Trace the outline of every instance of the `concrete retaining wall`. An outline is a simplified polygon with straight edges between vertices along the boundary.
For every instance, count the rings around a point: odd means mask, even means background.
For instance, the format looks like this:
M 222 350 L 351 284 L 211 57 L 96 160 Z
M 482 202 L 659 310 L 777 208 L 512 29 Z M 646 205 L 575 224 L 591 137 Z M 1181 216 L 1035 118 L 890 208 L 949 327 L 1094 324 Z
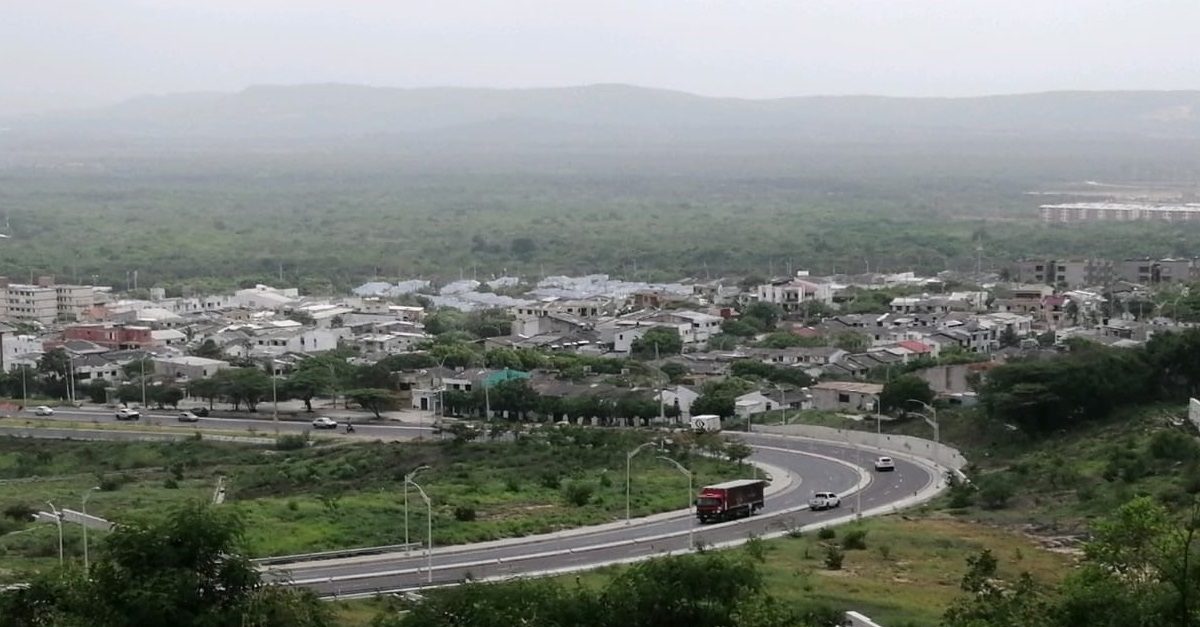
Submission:
M 754 427 L 755 432 L 771 434 L 797 436 L 837 442 L 846 442 L 868 448 L 876 448 L 886 452 L 893 452 L 915 456 L 930 460 L 939 465 L 961 472 L 968 462 L 957 449 L 943 444 L 938 445 L 931 441 L 911 436 L 884 434 L 880 435 L 870 432 L 800 424 L 790 425 L 766 425 Z

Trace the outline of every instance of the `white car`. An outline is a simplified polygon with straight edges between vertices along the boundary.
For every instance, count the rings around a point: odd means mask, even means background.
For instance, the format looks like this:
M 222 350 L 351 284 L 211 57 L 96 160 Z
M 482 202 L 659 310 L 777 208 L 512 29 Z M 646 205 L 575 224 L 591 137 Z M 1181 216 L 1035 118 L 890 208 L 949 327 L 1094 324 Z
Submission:
M 183 411 L 178 415 L 177 420 L 180 422 L 198 422 L 200 418 L 196 414 L 190 411 Z
M 841 502 L 839 497 L 836 493 L 830 492 L 817 492 L 809 499 L 809 506 L 811 510 L 816 511 L 836 508 L 840 507 Z
M 53 409 L 47 406 L 43 405 L 41 406 L 37 406 L 34 410 L 34 414 L 38 416 L 50 416 L 55 413 Z
M 115 416 L 117 420 L 140 420 L 140 412 L 134 409 L 126 408 L 121 408 L 116 411 Z
M 895 465 L 893 459 L 889 457 L 883 456 L 877 458 L 874 463 L 874 467 L 877 472 L 890 472 L 895 470 Z
M 336 429 L 338 426 L 338 422 L 326 416 L 320 416 L 311 421 L 314 429 Z

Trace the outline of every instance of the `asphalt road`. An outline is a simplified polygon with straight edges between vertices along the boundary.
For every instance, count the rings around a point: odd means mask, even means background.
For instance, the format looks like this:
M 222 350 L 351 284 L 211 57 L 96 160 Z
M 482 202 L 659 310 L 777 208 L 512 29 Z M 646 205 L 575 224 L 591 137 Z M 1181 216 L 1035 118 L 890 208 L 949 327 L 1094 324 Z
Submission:
M 427 556 L 423 550 L 278 567 L 268 572 L 271 579 L 306 586 L 325 596 L 371 593 L 458 582 L 473 578 L 500 577 L 606 564 L 672 551 L 687 550 L 690 530 L 697 544 L 713 545 L 843 516 L 860 506 L 863 511 L 912 496 L 939 478 L 925 467 L 897 458 L 895 472 L 874 473 L 872 453 L 830 443 L 755 435 L 737 434 L 755 448 L 753 459 L 794 472 L 801 479 L 784 491 L 768 497 L 765 510 L 752 518 L 712 525 L 701 525 L 685 514 L 665 520 L 634 521 L 628 526 L 610 525 L 594 531 L 578 530 L 558 535 L 536 536 L 520 540 L 436 549 L 431 554 L 432 569 L 427 568 Z M 841 510 L 781 512 L 804 505 L 814 491 L 836 491 L 844 497 Z M 414 494 L 410 499 L 410 522 L 414 537 L 423 536 L 424 507 Z M 860 468 L 871 480 L 859 493 L 850 494 L 862 475 Z
M 115 417 L 115 411 L 105 408 L 57 408 L 52 416 L 35 416 L 30 409 L 16 414 L 14 418 L 31 418 L 53 421 L 116 423 L 132 425 L 147 424 L 164 427 L 176 427 L 187 430 L 206 429 L 242 430 L 248 433 L 252 428 L 259 436 L 267 436 L 275 433 L 276 428 L 282 433 L 300 433 L 308 431 L 338 435 L 344 433 L 344 429 L 328 430 L 314 430 L 309 421 L 275 421 L 270 418 L 237 418 L 215 417 L 200 418 L 198 422 L 179 422 L 176 417 L 182 412 L 167 410 L 143 410 L 140 421 L 118 421 Z M 359 437 L 376 438 L 388 440 L 407 439 L 430 436 L 433 430 L 430 426 L 417 424 L 389 424 L 385 425 L 356 423 L 354 435 Z

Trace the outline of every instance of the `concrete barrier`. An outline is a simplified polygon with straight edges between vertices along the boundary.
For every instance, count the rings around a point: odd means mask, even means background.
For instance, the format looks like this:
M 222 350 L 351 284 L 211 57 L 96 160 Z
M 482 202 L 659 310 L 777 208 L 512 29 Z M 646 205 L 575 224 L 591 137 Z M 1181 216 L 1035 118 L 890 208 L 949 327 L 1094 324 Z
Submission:
M 845 617 L 843 623 L 843 627 L 883 627 L 882 625 L 874 621 L 868 617 L 858 612 L 852 611 L 845 612 Z
M 960 473 L 967 463 L 966 458 L 955 448 L 917 437 L 893 434 L 878 434 L 871 432 L 811 425 L 793 424 L 789 425 L 765 425 L 755 426 L 756 433 L 797 436 L 836 442 L 845 442 L 865 448 L 874 448 L 884 452 L 892 452 L 923 458 Z

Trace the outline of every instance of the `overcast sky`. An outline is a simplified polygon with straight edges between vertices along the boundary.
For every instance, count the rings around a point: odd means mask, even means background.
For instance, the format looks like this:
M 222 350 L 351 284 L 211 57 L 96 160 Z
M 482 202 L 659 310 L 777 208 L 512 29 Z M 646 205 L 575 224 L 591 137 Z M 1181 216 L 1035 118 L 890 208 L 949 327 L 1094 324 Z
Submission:
M 107 103 L 141 94 L 240 89 L 248 85 L 340 82 L 403 87 L 434 86 L 531 87 L 615 82 L 676 89 L 707 95 L 758 97 L 855 93 L 950 96 L 1072 89 L 1200 89 L 1200 58 L 1197 49 L 1200 3 L 1195 0 L 246 0 L 4 0 L 0 28 L 0 113 Z

